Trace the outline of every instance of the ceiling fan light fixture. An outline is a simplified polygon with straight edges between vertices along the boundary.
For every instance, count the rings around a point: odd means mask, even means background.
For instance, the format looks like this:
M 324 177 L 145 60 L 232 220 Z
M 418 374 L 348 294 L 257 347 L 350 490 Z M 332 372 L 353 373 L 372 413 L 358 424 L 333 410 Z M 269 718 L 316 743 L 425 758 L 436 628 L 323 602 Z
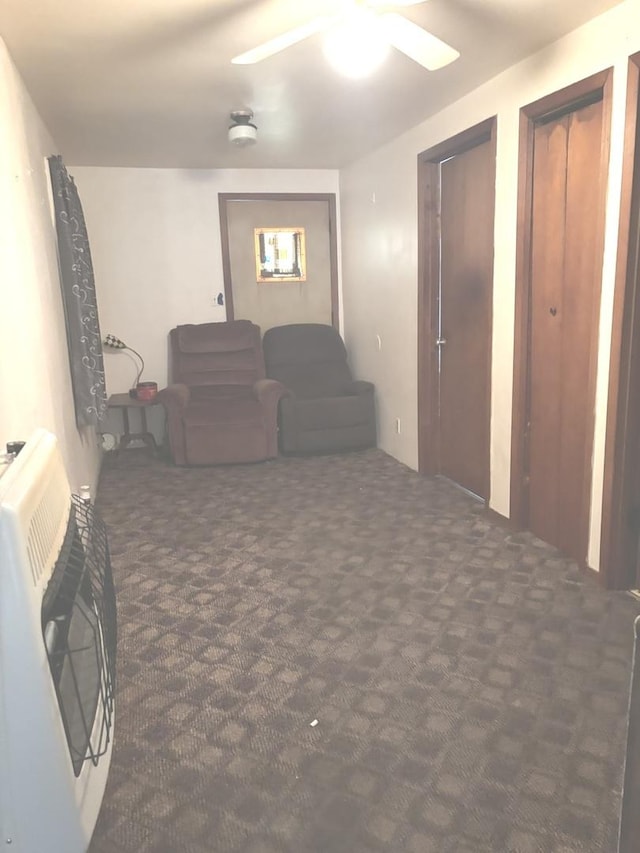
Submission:
M 362 79 L 373 73 L 385 60 L 389 52 L 389 43 L 385 36 L 381 23 L 382 18 L 359 6 L 344 22 L 329 30 L 323 41 L 323 50 L 326 58 L 332 67 L 342 75 L 354 79 Z
M 323 47 L 328 61 L 341 75 L 355 79 L 367 77 L 381 65 L 392 47 L 429 71 L 441 69 L 458 58 L 460 54 L 456 49 L 398 12 L 388 11 L 392 7 L 404 8 L 416 5 L 425 0 L 332 0 L 343 5 L 343 11 L 332 16 L 324 15 L 317 16 L 232 59 L 233 64 L 252 64 L 266 59 L 314 35 L 324 32 Z

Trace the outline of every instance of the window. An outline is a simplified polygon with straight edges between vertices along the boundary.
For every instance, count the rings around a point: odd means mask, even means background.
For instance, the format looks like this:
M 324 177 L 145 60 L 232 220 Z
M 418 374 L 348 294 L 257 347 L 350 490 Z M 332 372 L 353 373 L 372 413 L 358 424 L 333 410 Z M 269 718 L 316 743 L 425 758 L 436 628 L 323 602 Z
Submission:
M 304 228 L 272 228 L 255 228 L 256 279 L 258 283 L 281 281 L 292 281 L 299 282 L 306 281 L 305 237 Z

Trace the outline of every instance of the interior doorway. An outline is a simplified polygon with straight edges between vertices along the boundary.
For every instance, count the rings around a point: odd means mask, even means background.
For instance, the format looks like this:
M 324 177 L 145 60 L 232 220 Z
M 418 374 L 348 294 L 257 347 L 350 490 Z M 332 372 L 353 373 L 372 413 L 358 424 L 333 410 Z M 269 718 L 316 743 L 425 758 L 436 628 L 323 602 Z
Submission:
M 640 53 L 629 58 L 625 141 L 617 265 L 613 315 L 601 536 L 600 567 L 607 587 L 638 590 L 640 585 Z
M 445 476 L 484 500 L 489 500 L 489 466 L 494 228 L 496 119 L 491 118 L 422 153 L 418 161 L 419 247 L 419 464 L 421 472 Z
M 602 271 L 605 196 L 608 162 L 611 74 L 608 70 L 522 109 L 521 114 L 520 187 L 519 207 L 511 499 L 511 519 L 583 564 L 586 560 L 591 489 L 597 347 Z
M 263 193 L 219 193 L 219 204 L 224 286 L 227 319 L 249 319 L 261 327 L 262 332 L 275 325 L 314 322 L 331 324 L 338 328 L 338 280 L 336 198 L 334 194 Z M 306 274 L 303 279 L 263 281 L 256 273 L 256 231 L 298 228 L 305 235 L 306 257 Z

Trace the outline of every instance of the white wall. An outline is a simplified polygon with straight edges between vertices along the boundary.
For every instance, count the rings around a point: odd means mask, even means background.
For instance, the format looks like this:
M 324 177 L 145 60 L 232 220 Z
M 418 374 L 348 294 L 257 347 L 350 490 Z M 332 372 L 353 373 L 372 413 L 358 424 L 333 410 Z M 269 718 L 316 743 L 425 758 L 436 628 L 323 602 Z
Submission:
M 256 192 L 338 193 L 339 183 L 337 170 L 198 170 L 68 167 L 75 178 L 83 204 L 92 249 L 102 332 L 115 334 L 142 354 L 146 363 L 144 378 L 165 385 L 167 380 L 169 330 L 177 324 L 222 321 L 226 318 L 225 308 L 216 305 L 216 297 L 223 289 L 218 192 Z M 135 368 L 126 355 L 105 352 L 105 360 L 108 392 L 114 393 L 128 390 L 135 377 Z
M 520 107 L 607 67 L 615 66 L 611 164 L 608 190 L 605 253 L 603 269 L 591 518 L 588 563 L 596 569 L 599 562 L 607 388 L 616 247 L 619 212 L 625 95 L 628 55 L 640 50 L 640 12 L 637 0 L 629 0 L 537 54 L 509 69 L 448 108 L 341 173 L 341 190 L 345 335 L 356 362 L 358 374 L 377 383 L 382 448 L 417 469 L 417 167 L 417 154 L 490 116 L 498 115 L 494 296 L 494 335 L 492 360 L 491 507 L 500 513 L 509 516 L 515 286 L 518 126 Z M 404 425 L 400 436 L 393 431 L 396 416 Z M 375 333 L 382 337 L 382 351 L 376 351 Z
M 46 427 L 58 436 L 73 489 L 88 483 L 95 489 L 99 465 L 99 454 L 94 429 L 89 429 L 80 434 L 76 429 L 57 261 L 55 230 L 50 207 L 47 156 L 58 152 L 38 114 L 4 45 L 0 39 L 0 285 L 2 296 L 0 315 L 0 449 L 9 440 L 27 438 L 35 427 Z

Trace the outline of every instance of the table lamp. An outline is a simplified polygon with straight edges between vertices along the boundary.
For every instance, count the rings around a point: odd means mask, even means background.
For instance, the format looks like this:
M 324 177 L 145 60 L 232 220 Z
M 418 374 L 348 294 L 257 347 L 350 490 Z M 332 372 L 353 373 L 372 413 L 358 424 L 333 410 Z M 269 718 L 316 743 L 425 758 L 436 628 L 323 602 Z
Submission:
M 128 393 L 133 398 L 143 401 L 147 400 L 151 400 L 157 395 L 157 383 L 153 382 L 141 382 L 141 378 L 145 365 L 144 360 L 139 353 L 116 336 L 111 334 L 107 334 L 103 342 L 104 347 L 114 350 L 126 350 L 130 352 L 140 360 L 140 366 L 133 386 Z

